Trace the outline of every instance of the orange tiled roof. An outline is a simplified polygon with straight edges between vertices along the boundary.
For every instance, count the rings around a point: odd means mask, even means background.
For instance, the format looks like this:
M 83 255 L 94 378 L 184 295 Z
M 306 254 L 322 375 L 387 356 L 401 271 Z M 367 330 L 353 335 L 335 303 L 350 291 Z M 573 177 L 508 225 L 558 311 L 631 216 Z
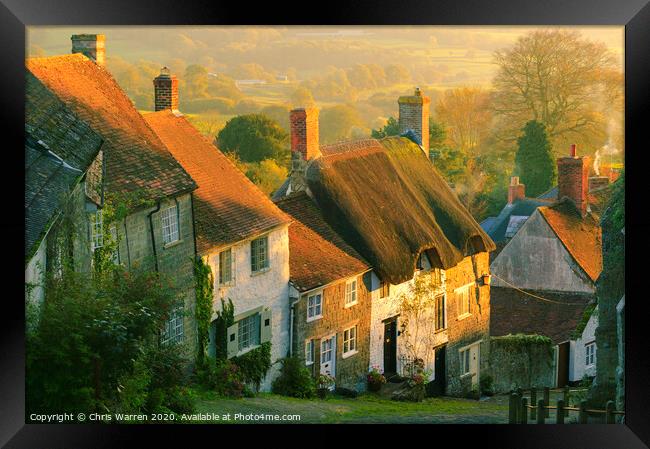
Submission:
M 27 69 L 105 140 L 104 149 L 105 154 L 107 194 L 116 193 L 136 192 L 147 199 L 158 199 L 193 190 L 196 186 L 192 179 L 174 159 L 134 106 L 131 101 L 106 69 L 99 66 L 81 54 L 70 54 L 61 56 L 38 58 L 29 58 L 26 63 Z
M 196 227 L 197 248 L 199 252 L 204 253 L 216 247 L 234 243 L 254 236 L 284 223 L 289 223 L 290 219 L 223 154 L 194 128 L 184 117 L 169 110 L 165 110 L 144 115 L 146 121 L 161 139 L 176 159 L 198 184 L 198 188 L 194 193 L 194 208 Z
M 597 221 L 589 214 L 583 219 L 570 201 L 562 201 L 556 205 L 548 207 L 542 207 L 538 209 L 546 221 L 574 259 L 590 278 L 595 282 L 602 270 L 602 238 L 601 229 Z
M 325 221 L 319 210 L 305 192 L 297 192 L 281 199 L 276 204 L 295 220 L 289 227 L 290 269 L 290 277 L 293 284 L 301 291 L 305 291 L 366 271 L 369 267 L 366 261 L 335 232 Z

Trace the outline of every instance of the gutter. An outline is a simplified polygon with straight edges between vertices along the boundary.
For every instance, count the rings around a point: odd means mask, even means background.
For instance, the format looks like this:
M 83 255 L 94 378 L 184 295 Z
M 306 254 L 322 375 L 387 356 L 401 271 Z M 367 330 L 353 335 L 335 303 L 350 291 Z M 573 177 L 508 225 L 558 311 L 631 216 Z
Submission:
M 157 208 L 149 213 L 147 217 L 149 221 L 152 244 L 153 254 L 154 258 L 155 270 L 157 272 L 159 271 L 157 253 L 156 248 L 156 244 L 153 226 L 152 215 L 160 210 L 161 204 L 160 199 L 157 203 Z

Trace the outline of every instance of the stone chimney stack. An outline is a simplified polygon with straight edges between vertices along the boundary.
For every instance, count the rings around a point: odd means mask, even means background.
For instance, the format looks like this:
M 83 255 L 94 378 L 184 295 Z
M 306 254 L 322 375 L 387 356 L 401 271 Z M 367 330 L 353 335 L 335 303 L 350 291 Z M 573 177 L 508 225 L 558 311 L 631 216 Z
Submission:
M 429 116 L 430 98 L 423 95 L 419 88 L 416 88 L 413 96 L 403 96 L 398 98 L 399 112 L 399 130 L 401 134 L 410 129 L 414 131 L 419 138 L 422 146 L 427 157 L 429 156 Z
M 71 36 L 72 46 L 72 54 L 81 53 L 96 63 L 100 66 L 105 66 L 105 35 L 101 34 L 79 34 Z
M 302 161 L 307 161 L 320 155 L 319 142 L 319 111 L 315 108 L 298 108 L 290 111 L 291 145 L 292 159 L 296 159 L 299 154 Z
M 510 184 L 508 188 L 508 204 L 512 204 L 516 201 L 525 198 L 525 185 L 519 183 L 519 176 L 512 176 Z
M 567 197 L 573 201 L 577 209 L 582 216 L 586 215 L 587 207 L 588 179 L 589 169 L 589 162 L 587 157 L 577 157 L 577 144 L 572 144 L 570 148 L 570 156 L 557 159 L 558 171 L 558 200 L 562 200 L 563 198 Z
M 155 111 L 170 109 L 173 110 L 178 110 L 178 81 L 176 77 L 170 73 L 170 71 L 166 66 L 161 69 L 160 75 L 153 80 L 155 97 L 154 101 Z

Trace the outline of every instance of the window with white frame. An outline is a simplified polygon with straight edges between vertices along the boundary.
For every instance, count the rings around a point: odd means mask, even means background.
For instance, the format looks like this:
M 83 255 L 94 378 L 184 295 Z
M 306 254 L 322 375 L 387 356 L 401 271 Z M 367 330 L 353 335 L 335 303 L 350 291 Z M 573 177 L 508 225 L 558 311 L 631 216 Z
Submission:
M 594 364 L 596 360 L 596 345 L 595 341 L 585 345 L 585 364 L 586 366 L 590 366 Z
M 161 211 L 161 217 L 163 240 L 163 244 L 167 244 L 175 242 L 179 240 L 178 212 L 178 208 L 176 204 L 175 204 L 166 208 Z
M 345 306 L 349 306 L 353 305 L 357 303 L 357 283 L 356 279 L 348 281 L 346 284 L 345 297 Z
M 343 355 L 351 355 L 357 351 L 357 325 L 343 331 Z
M 99 248 L 104 246 L 103 220 L 102 210 L 98 210 L 94 213 L 90 214 L 91 245 L 93 251 Z
M 459 351 L 460 357 L 460 376 L 470 373 L 470 348 L 468 348 L 463 350 Z
M 322 317 L 322 292 L 321 292 L 308 296 L 307 305 L 307 320 L 310 321 L 314 319 Z
M 456 290 L 457 298 L 458 312 L 458 316 L 460 317 L 471 314 L 471 299 L 473 292 L 473 283 L 463 287 Z
M 231 283 L 233 279 L 232 260 L 232 251 L 230 247 L 229 249 L 219 252 L 219 285 L 226 285 Z
M 240 351 L 260 345 L 260 327 L 261 317 L 258 312 L 243 319 L 238 322 L 238 350 Z
M 268 243 L 268 236 L 264 236 L 254 240 L 251 243 L 251 271 L 255 273 L 267 269 L 269 266 Z
M 445 294 L 435 297 L 435 330 L 440 330 L 446 328 L 446 307 Z
M 321 340 L 321 364 L 327 363 L 332 361 L 332 349 L 333 338 L 329 338 Z
M 161 345 L 182 343 L 184 336 L 184 310 L 183 305 L 179 305 L 172 310 L 169 317 L 162 330 L 161 337 Z
M 314 362 L 314 340 L 307 340 L 305 343 L 305 361 L 306 365 L 312 365 Z

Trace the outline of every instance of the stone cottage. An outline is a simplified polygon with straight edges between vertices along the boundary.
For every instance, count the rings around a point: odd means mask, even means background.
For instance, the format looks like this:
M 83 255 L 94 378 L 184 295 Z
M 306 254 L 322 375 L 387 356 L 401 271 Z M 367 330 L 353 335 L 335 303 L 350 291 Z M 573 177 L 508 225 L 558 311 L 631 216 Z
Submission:
M 336 378 L 336 386 L 361 391 L 365 390 L 366 376 L 369 363 L 370 321 L 371 315 L 370 270 L 367 262 L 330 227 L 313 201 L 304 191 L 298 191 L 277 201 L 277 205 L 294 220 L 289 228 L 291 322 L 291 352 L 305 363 L 315 377 L 323 374 Z
M 466 210 L 430 162 L 420 144 L 429 100 L 417 91 L 410 101 L 400 98 L 400 128 L 415 138 L 398 137 L 352 141 L 326 146 L 318 145 L 317 110 L 299 109 L 291 112 L 293 170 L 290 176 L 274 196 L 278 198 L 296 191 L 304 191 L 318 208 L 328 225 L 372 267 L 368 287 L 371 297 L 370 340 L 370 366 L 376 366 L 388 375 L 405 374 L 420 359 L 431 374 L 429 378 L 440 392 L 458 396 L 478 386 L 481 372 L 487 365 L 489 316 L 489 253 L 495 245 Z M 412 298 L 415 285 L 428 285 L 422 295 L 427 297 L 417 316 L 407 316 L 400 307 L 406 298 Z M 415 339 L 423 346 L 414 351 L 412 336 L 417 328 L 426 329 L 427 337 Z
M 110 231 L 118 243 L 114 261 L 129 267 L 138 266 L 166 274 L 171 278 L 181 298 L 161 333 L 161 343 L 183 343 L 190 358 L 196 354 L 196 323 L 193 315 L 195 304 L 193 260 L 195 254 L 192 194 L 197 185 L 173 157 L 108 71 L 104 67 L 104 35 L 72 35 L 73 54 L 60 56 L 27 59 L 27 70 L 68 108 L 91 128 L 103 141 L 102 150 L 105 167 L 103 187 L 105 205 L 128 206 L 128 214 L 110 225 Z M 94 226 L 105 226 L 102 215 L 99 211 L 91 217 Z
M 89 217 L 94 215 L 103 205 L 102 175 L 103 169 L 102 138 L 72 112 L 36 78 L 28 71 L 26 75 L 25 154 L 25 263 L 26 301 L 38 308 L 42 305 L 45 295 L 44 284 L 46 271 L 60 270 L 63 257 L 67 255 L 76 271 L 89 271 L 92 263 L 92 253 L 98 242 Z M 72 229 L 63 229 L 68 225 Z
M 211 267 L 214 283 L 213 320 L 221 309 L 221 300 L 232 300 L 234 305 L 235 323 L 228 331 L 228 357 L 238 356 L 258 347 L 266 341 L 270 341 L 272 362 L 287 355 L 289 348 L 289 306 L 288 302 L 289 262 L 289 245 L 288 228 L 290 219 L 222 153 L 193 127 L 179 111 L 171 109 L 176 104 L 166 99 L 178 97 L 176 83 L 161 83 L 159 78 L 171 76 L 164 70 L 154 82 L 156 93 L 156 112 L 143 115 L 146 121 L 167 147 L 173 156 L 199 185 L 193 196 L 193 204 L 197 252 Z M 270 390 L 272 379 L 277 375 L 279 364 L 275 364 L 259 387 L 263 390 Z M 215 355 L 215 342 L 214 321 L 210 333 L 209 354 Z M 160 90 L 172 90 L 165 93 Z
M 596 353 L 596 347 L 588 334 L 583 337 L 590 341 L 582 341 L 580 336 L 584 329 L 578 329 L 578 335 L 574 332 L 580 323 L 586 324 L 595 303 L 596 281 L 602 270 L 600 214 L 611 190 L 608 186 L 589 192 L 589 161 L 587 157 L 579 157 L 573 144 L 569 156 L 558 159 L 558 200 L 551 205 L 538 207 L 492 261 L 490 269 L 494 277 L 492 296 L 492 335 L 503 335 L 507 333 L 530 333 L 533 328 L 541 335 L 550 336 L 556 346 L 556 379 L 559 386 L 582 380 L 578 376 L 594 372 L 583 353 Z M 566 330 L 553 336 L 554 329 Z M 585 329 L 593 331 L 594 322 Z M 560 341 L 558 335 L 563 335 L 565 340 Z

